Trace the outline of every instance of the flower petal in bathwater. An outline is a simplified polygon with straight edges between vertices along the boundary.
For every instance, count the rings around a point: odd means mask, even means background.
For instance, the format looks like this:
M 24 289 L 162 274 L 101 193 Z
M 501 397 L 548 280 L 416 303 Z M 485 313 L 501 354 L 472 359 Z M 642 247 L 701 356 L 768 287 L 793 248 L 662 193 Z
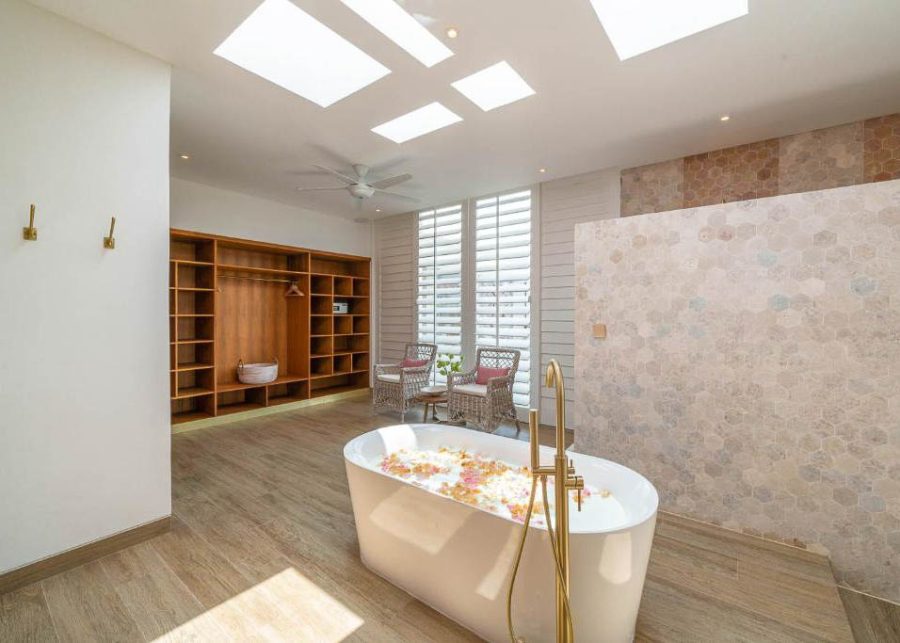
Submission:
M 532 480 L 528 467 L 514 465 L 491 457 L 461 449 L 442 447 L 438 449 L 398 449 L 385 456 L 380 463 L 381 471 L 417 486 L 521 523 L 525 521 Z M 533 512 L 532 525 L 546 526 L 546 509 L 538 495 Z M 608 492 L 586 485 L 582 495 L 586 504 L 601 495 L 607 498 Z M 551 480 L 549 486 L 550 511 L 553 511 L 554 503 Z

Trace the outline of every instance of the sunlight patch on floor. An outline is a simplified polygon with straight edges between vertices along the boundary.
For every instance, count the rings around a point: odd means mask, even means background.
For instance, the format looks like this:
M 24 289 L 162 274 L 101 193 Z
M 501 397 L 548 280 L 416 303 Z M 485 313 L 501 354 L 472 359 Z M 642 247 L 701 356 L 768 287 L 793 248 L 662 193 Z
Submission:
M 228 629 L 227 624 L 233 621 L 236 613 L 245 616 L 260 616 L 259 635 L 271 634 L 276 638 L 283 638 L 287 635 L 291 640 L 306 640 L 327 643 L 336 643 L 345 639 L 362 626 L 365 621 L 340 601 L 325 591 L 294 568 L 288 568 L 217 605 L 155 640 L 164 641 L 191 639 L 202 622 L 204 631 L 208 631 L 211 621 Z M 265 612 L 281 610 L 283 618 L 271 619 Z M 267 609 L 259 610 L 262 603 Z

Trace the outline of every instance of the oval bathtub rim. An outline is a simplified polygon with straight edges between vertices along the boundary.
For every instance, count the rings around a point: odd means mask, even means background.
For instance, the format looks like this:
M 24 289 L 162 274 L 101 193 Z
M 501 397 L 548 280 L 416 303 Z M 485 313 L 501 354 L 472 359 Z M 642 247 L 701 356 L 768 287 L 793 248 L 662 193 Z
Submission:
M 347 442 L 342 450 L 345 462 L 364 471 L 370 472 L 401 484 L 407 485 L 432 496 L 476 510 L 518 526 L 523 526 L 524 523 L 488 510 L 480 506 L 469 504 L 412 483 L 408 481 L 357 461 L 347 452 L 353 444 L 378 431 L 400 426 L 422 429 L 435 433 L 448 429 L 455 429 L 463 431 L 471 431 L 471 429 L 449 425 L 440 425 L 415 423 L 397 424 L 372 429 L 353 438 Z M 598 535 L 609 535 L 631 531 L 656 518 L 659 510 L 659 495 L 654 485 L 643 475 L 626 466 L 607 459 L 567 450 L 570 454 L 582 457 L 592 458 L 626 471 L 642 480 L 653 493 L 652 507 L 644 514 L 640 514 L 636 520 L 615 528 L 588 531 L 575 529 L 570 532 L 572 537 Z M 513 441 L 519 443 L 528 444 L 516 439 L 485 433 L 479 433 L 481 436 Z M 528 528 L 546 532 L 546 526 L 531 524 Z

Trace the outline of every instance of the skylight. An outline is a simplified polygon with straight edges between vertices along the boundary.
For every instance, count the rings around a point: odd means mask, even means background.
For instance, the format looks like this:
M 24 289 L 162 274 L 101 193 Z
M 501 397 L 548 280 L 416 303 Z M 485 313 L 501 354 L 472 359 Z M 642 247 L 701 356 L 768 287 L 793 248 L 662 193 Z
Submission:
M 454 54 L 451 50 L 393 0 L 341 0 L 344 4 L 388 38 L 429 68 Z
M 535 92 L 505 60 L 457 81 L 452 83 L 452 86 L 485 111 L 505 105 L 535 94 Z
M 748 14 L 748 0 L 590 0 L 620 60 L 625 60 Z
M 326 107 L 389 74 L 390 70 L 288 0 L 264 0 L 261 5 L 216 48 L 215 54 L 322 107 Z
M 415 138 L 461 121 L 463 119 L 437 101 L 375 127 L 372 131 L 397 143 L 402 143 Z

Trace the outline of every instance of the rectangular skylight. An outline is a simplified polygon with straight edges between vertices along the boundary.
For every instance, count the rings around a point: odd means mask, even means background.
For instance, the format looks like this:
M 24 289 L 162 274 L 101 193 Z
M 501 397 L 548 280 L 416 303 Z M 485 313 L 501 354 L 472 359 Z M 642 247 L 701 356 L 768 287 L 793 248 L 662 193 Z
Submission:
M 452 51 L 412 16 L 393 0 L 341 0 L 344 4 L 388 38 L 429 68 L 453 55 Z
M 536 93 L 506 61 L 502 61 L 496 64 L 457 81 L 452 83 L 452 86 L 485 111 L 511 103 Z
M 215 54 L 296 94 L 321 106 L 326 107 L 389 74 L 390 70 L 288 0 L 264 0 L 261 5 L 216 48 Z
M 594 9 L 621 61 L 676 41 L 748 14 L 748 0 L 591 0 Z
M 372 131 L 397 143 L 401 143 L 464 120 L 437 101 L 430 104 L 375 127 Z

